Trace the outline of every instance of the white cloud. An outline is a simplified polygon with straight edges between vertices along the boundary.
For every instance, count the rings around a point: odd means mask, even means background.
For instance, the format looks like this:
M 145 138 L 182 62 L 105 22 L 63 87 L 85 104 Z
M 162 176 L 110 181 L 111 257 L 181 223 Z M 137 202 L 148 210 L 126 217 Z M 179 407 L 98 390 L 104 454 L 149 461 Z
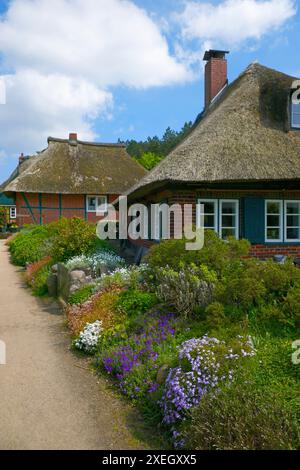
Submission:
M 92 130 L 92 119 L 108 110 L 112 104 L 112 94 L 96 87 L 91 83 L 83 79 L 73 79 L 67 76 L 55 74 L 43 75 L 33 69 L 24 69 L 6 77 L 7 104 L 0 108 L 0 126 L 1 146 L 6 149 L 28 152 L 45 146 L 47 136 L 67 137 L 69 131 L 78 130 L 82 139 L 93 140 L 95 136 Z
M 167 42 L 159 27 L 147 13 L 129 0 L 50 0 L 11 0 L 7 13 L 0 19 L 0 52 L 3 58 L 2 67 L 12 72 L 6 77 L 7 105 L 0 107 L 0 147 L 13 152 L 30 151 L 44 144 L 46 135 L 66 136 L 69 131 L 77 130 L 81 138 L 95 139 L 93 128 L 94 119 L 110 111 L 113 103 L 112 87 L 121 86 L 144 88 L 166 85 L 183 82 L 191 78 L 188 68 L 178 60 L 170 55 Z
M 217 44 L 225 46 L 238 46 L 244 41 L 250 39 L 258 40 L 264 35 L 279 28 L 297 12 L 294 0 L 227 0 L 215 5 L 208 3 L 191 1 L 187 1 L 183 11 L 175 15 L 175 20 L 180 24 L 182 36 L 186 39 L 191 39 L 210 40 Z

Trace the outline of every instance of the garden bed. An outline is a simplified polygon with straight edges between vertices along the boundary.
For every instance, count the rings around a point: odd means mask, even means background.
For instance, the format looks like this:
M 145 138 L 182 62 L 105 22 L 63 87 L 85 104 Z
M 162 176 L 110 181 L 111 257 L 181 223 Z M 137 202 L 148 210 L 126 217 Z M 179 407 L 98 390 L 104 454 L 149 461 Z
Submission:
M 13 261 L 30 259 L 31 265 L 27 267 L 28 279 L 36 293 L 40 282 L 45 286 L 45 277 L 56 262 L 62 263 L 68 273 L 82 271 L 89 281 L 77 286 L 68 297 L 66 311 L 73 347 L 90 356 L 96 372 L 110 377 L 114 386 L 141 410 L 145 419 L 163 433 L 176 448 L 205 449 L 299 449 L 299 430 L 300 408 L 299 394 L 300 366 L 292 363 L 293 342 L 299 339 L 300 313 L 300 272 L 288 258 L 284 264 L 248 259 L 249 244 L 245 241 L 222 241 L 213 233 L 207 232 L 204 248 L 198 252 L 186 252 L 185 241 L 166 241 L 151 248 L 145 264 L 139 267 L 125 265 L 124 261 L 94 240 L 86 225 L 81 227 L 86 235 L 81 243 L 78 227 L 78 237 L 69 235 L 68 226 L 79 222 L 64 222 L 61 227 L 53 226 L 38 230 L 31 228 L 14 238 L 10 245 Z M 31 248 L 25 241 L 30 239 Z

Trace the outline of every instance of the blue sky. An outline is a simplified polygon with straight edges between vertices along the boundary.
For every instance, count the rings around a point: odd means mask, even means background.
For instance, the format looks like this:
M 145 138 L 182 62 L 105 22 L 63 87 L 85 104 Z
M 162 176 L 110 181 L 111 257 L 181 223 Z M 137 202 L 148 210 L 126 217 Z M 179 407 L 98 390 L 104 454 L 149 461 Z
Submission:
M 0 183 L 7 177 L 16 164 L 16 156 L 22 152 L 28 154 L 45 148 L 47 136 L 67 137 L 68 132 L 77 131 L 81 138 L 109 142 L 125 139 L 144 139 L 148 136 L 161 135 L 168 126 L 179 130 L 186 120 L 194 120 L 203 107 L 203 52 L 208 47 L 229 49 L 229 79 L 233 80 L 250 63 L 256 60 L 265 65 L 300 77 L 300 3 L 292 0 L 228 0 L 224 1 L 138 0 L 15 0 L 0 0 L 0 74 L 6 85 L 6 105 L 0 105 Z

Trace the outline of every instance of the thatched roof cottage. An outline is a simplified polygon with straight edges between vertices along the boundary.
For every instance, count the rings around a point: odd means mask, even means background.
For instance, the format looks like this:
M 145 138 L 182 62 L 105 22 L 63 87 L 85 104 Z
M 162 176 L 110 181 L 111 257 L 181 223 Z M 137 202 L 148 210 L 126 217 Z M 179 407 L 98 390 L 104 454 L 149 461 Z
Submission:
M 255 63 L 250 65 L 233 83 L 228 85 L 226 51 L 211 51 L 205 53 L 205 109 L 198 118 L 190 135 L 155 168 L 126 193 L 130 202 L 159 203 L 194 203 L 193 223 L 198 224 L 201 219 L 196 209 L 196 202 L 201 203 L 204 211 L 204 227 L 215 230 L 223 239 L 230 235 L 251 240 L 253 256 L 265 257 L 280 254 L 300 255 L 300 104 L 295 99 L 294 91 L 300 84 L 295 78 Z
M 68 217 L 77 216 L 95 222 L 105 216 L 107 212 L 107 205 L 113 201 L 144 177 L 147 172 L 127 154 L 125 146 L 121 144 L 104 144 L 85 142 L 77 139 L 77 134 L 70 134 L 69 139 L 48 138 L 48 147 L 37 155 L 28 157 L 21 155 L 18 167 L 4 188 L 5 194 L 16 199 L 17 219 L 19 225 L 31 223 L 41 224 L 48 223 L 62 217 Z

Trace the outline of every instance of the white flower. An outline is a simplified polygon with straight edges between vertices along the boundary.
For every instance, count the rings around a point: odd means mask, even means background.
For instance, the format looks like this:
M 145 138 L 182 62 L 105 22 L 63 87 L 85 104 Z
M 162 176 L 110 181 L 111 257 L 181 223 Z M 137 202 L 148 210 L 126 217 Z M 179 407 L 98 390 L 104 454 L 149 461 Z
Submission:
M 101 334 L 103 330 L 102 325 L 102 321 L 99 320 L 93 323 L 87 323 L 84 329 L 80 334 L 78 339 L 74 341 L 74 346 L 78 349 L 90 353 L 94 352 Z

